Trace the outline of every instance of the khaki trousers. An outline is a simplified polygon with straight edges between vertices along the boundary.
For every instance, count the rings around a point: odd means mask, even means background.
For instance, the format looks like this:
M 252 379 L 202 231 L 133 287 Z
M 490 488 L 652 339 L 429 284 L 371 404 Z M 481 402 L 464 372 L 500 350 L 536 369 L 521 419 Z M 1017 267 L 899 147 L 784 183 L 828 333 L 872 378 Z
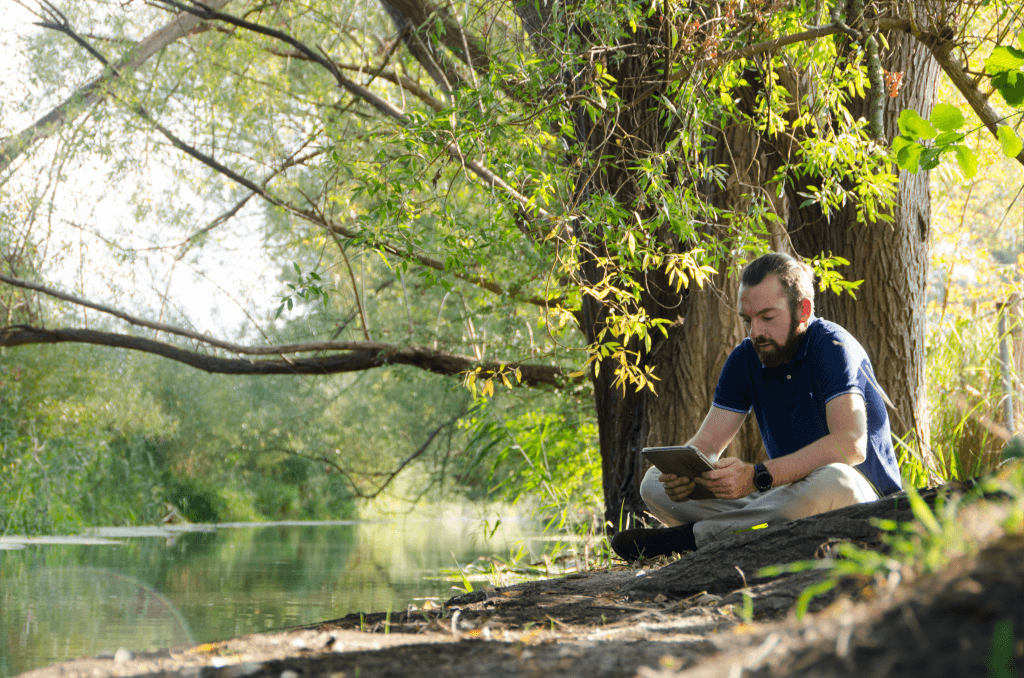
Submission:
M 674 502 L 666 495 L 663 484 L 657 481 L 660 472 L 652 466 L 641 483 L 641 495 L 653 515 L 669 527 L 694 522 L 694 534 L 698 547 L 718 537 L 766 523 L 770 525 L 818 514 L 847 506 L 876 500 L 878 496 L 870 483 L 854 468 L 845 464 L 836 463 L 818 468 L 800 480 L 763 492 L 756 491 L 743 498 L 735 500 L 715 499 Z

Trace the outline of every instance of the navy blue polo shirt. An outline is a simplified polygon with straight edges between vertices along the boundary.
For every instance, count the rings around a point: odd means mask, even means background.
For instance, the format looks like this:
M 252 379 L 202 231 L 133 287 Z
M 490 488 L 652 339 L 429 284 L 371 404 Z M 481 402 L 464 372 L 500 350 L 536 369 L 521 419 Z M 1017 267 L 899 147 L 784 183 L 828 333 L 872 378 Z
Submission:
M 901 490 L 901 479 L 893 447 L 886 408 L 869 359 L 862 346 L 840 325 L 812 316 L 797 354 L 788 364 L 772 368 L 764 367 L 750 339 L 746 339 L 732 351 L 723 368 L 715 392 L 713 406 L 745 414 L 753 408 L 769 458 L 777 458 L 796 451 L 828 434 L 826 403 L 838 396 L 851 393 L 859 394 L 865 398 L 868 435 L 866 461 L 856 467 L 884 495 Z

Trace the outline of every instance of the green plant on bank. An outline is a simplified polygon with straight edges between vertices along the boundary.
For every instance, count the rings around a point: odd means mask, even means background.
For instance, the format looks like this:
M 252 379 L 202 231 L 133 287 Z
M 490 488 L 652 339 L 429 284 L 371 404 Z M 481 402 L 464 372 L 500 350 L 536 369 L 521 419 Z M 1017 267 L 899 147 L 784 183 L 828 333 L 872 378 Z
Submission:
M 999 476 L 986 476 L 976 489 L 964 496 L 938 497 L 933 510 L 912 487 L 907 490 L 915 522 L 902 524 L 891 520 L 877 520 L 873 523 L 882 529 L 886 548 L 884 553 L 859 547 L 847 542 L 838 545 L 838 557 L 833 559 L 811 560 L 764 568 L 758 572 L 758 576 L 771 576 L 814 569 L 829 569 L 829 577 L 810 586 L 799 596 L 795 609 L 798 619 L 802 619 L 814 598 L 832 589 L 843 579 L 854 577 L 873 582 L 876 588 L 892 590 L 901 580 L 911 576 L 937 572 L 954 557 L 973 553 L 978 545 L 963 529 L 961 515 L 963 510 L 980 499 L 982 492 L 1002 491 L 1008 495 L 1008 510 L 999 527 L 1007 533 L 1024 533 L 1024 463 L 1009 461 L 1013 466 Z
M 351 501 L 341 477 L 317 473 L 308 460 L 276 450 L 282 440 L 299 438 L 295 425 L 282 433 L 274 420 L 291 418 L 295 388 L 275 388 L 270 382 L 208 381 L 205 376 L 183 378 L 183 370 L 136 356 L 118 357 L 103 349 L 53 346 L 37 353 L 10 350 L 0 357 L 0 534 L 71 534 L 91 525 L 156 524 L 166 517 L 194 522 L 277 519 L 283 517 L 340 518 L 352 515 Z M 263 385 L 273 390 L 272 398 L 263 397 Z
M 462 425 L 469 435 L 464 464 L 456 473 L 470 497 L 495 499 L 526 510 L 540 520 L 551 545 L 538 560 L 522 543 L 505 557 L 497 555 L 483 556 L 472 562 L 441 571 L 463 591 L 472 591 L 473 582 L 485 582 L 493 586 L 505 586 L 525 581 L 611 567 L 612 555 L 605 536 L 600 495 L 600 459 L 596 447 L 597 430 L 592 412 L 574 397 L 563 395 L 535 400 L 524 415 L 521 408 L 507 408 L 502 398 L 479 399 Z M 501 521 L 482 520 L 481 529 L 485 538 L 498 529 Z
M 1001 381 L 999 358 L 999 338 L 994 313 L 979 316 L 949 318 L 930 329 L 927 345 L 931 439 L 929 453 L 944 481 L 977 477 L 990 472 L 1000 461 L 1000 453 L 1007 443 L 998 427 L 1003 427 L 1001 402 L 1005 395 Z M 910 486 L 924 487 L 927 475 L 918 460 L 905 453 L 900 463 L 904 478 Z

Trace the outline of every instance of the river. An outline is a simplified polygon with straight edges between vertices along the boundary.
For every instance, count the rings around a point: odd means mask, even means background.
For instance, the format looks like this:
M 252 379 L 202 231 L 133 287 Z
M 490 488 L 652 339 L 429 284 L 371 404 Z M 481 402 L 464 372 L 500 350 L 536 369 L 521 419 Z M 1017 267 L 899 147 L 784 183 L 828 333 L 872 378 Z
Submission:
M 69 658 L 111 654 L 122 648 L 134 651 L 221 640 L 249 633 L 312 623 L 363 611 L 406 610 L 409 605 L 422 606 L 426 599 L 444 599 L 458 592 L 445 573 L 492 554 L 505 557 L 522 547 L 538 558 L 547 543 L 533 524 L 509 519 L 489 525 L 474 517 L 458 516 L 431 520 L 260 523 L 129 528 L 96 528 L 81 536 L 26 539 L 0 536 L 0 678 L 4 678 Z

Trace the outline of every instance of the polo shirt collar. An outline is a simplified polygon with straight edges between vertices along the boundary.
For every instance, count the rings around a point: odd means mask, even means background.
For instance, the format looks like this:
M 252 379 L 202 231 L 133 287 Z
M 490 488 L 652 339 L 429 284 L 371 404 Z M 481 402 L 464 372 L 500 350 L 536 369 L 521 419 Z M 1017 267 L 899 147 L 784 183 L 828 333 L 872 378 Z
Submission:
M 802 361 L 807 357 L 809 341 L 807 341 L 813 326 L 819 322 L 819 319 L 812 314 L 808 320 L 807 328 L 802 336 L 800 346 L 796 355 L 791 361 Z

